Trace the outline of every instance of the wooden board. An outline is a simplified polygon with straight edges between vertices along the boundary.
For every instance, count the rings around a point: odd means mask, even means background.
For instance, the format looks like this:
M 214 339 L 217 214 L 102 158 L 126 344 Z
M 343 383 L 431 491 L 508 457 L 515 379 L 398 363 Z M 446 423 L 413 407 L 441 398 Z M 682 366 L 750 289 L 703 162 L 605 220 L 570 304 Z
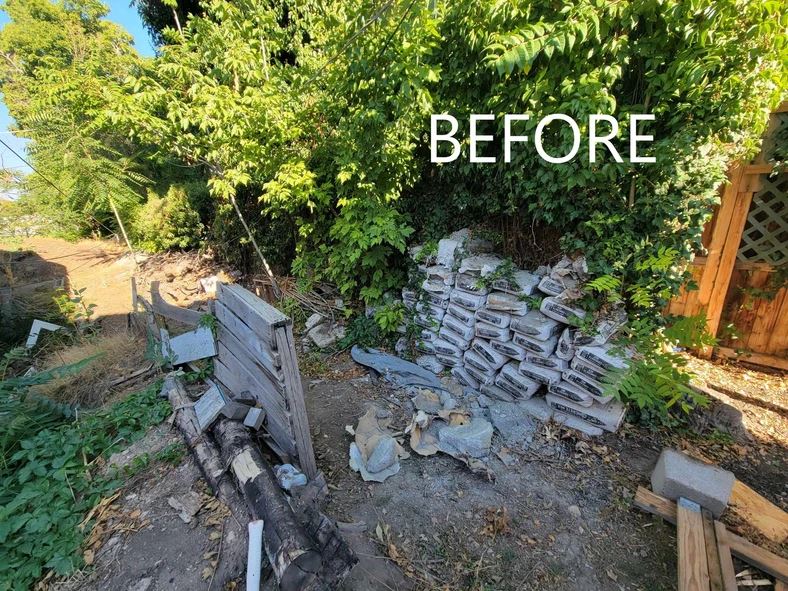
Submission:
M 709 591 L 710 585 L 703 524 L 699 505 L 682 497 L 677 504 L 677 524 L 678 534 L 677 538 L 678 552 L 678 591 Z
M 203 316 L 201 312 L 176 306 L 165 301 L 162 297 L 159 291 L 159 281 L 150 281 L 151 305 L 154 312 L 162 316 L 189 326 L 198 326 Z
M 704 540 L 708 570 L 710 591 L 725 591 L 721 561 L 716 535 L 713 516 L 709 510 L 702 508 L 701 512 Z
M 263 340 L 275 347 L 274 329 L 280 326 L 284 326 L 291 322 L 289 318 L 242 287 L 234 285 L 219 283 L 217 291 L 217 300 L 230 310 L 257 334 Z
M 280 357 L 278 353 L 271 348 L 270 342 L 259 335 L 221 302 L 215 302 L 214 311 L 219 323 L 223 325 L 255 355 L 265 366 L 269 368 L 272 374 L 276 374 L 281 365 Z
M 284 380 L 281 370 L 273 371 L 268 367 L 259 359 L 229 330 L 224 325 L 219 324 L 217 328 L 218 341 L 236 357 L 246 368 L 249 371 L 259 378 L 259 382 L 271 390 L 280 393 L 284 393 Z
M 788 514 L 742 482 L 735 480 L 729 501 L 729 509 L 742 519 L 757 529 L 766 537 L 774 542 L 781 543 L 788 541 Z
M 282 357 L 282 368 L 284 376 L 286 398 L 291 417 L 298 455 L 301 470 L 311 479 L 317 475 L 317 471 L 302 386 L 294 345 L 292 328 L 289 324 L 277 328 L 275 332 L 277 348 Z
M 739 352 L 733 349 L 725 347 L 719 347 L 714 350 L 719 355 L 726 358 L 745 362 L 760 365 L 771 367 L 788 371 L 788 358 L 784 358 L 775 356 L 750 352 Z
M 656 494 L 643 486 L 639 486 L 636 493 L 633 503 L 635 506 L 645 511 L 659 516 L 671 523 L 675 525 L 677 522 L 677 511 L 675 503 Z
M 726 529 L 722 523 L 716 521 L 713 523 L 715 531 L 715 536 L 717 543 L 718 557 L 719 555 L 724 591 L 737 591 L 738 586 L 736 581 L 735 570 L 729 546 L 727 542 Z

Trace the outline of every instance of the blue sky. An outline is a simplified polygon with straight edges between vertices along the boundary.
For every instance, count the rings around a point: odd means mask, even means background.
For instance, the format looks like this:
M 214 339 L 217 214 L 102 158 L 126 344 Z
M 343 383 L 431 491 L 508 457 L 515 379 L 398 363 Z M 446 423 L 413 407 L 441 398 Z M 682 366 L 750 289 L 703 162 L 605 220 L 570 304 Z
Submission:
M 149 56 L 154 54 L 154 49 L 149 38 L 135 9 L 130 6 L 130 0 L 105 0 L 105 4 L 109 6 L 110 12 L 107 18 L 121 25 L 133 36 L 136 48 L 142 55 Z M 0 138 L 14 148 L 16 152 L 24 153 L 25 141 L 8 131 L 9 126 L 12 122 L 4 103 L 0 101 Z M 4 146 L 0 145 L 0 167 L 26 172 L 30 169 Z M 8 22 L 8 16 L 0 10 L 0 28 Z

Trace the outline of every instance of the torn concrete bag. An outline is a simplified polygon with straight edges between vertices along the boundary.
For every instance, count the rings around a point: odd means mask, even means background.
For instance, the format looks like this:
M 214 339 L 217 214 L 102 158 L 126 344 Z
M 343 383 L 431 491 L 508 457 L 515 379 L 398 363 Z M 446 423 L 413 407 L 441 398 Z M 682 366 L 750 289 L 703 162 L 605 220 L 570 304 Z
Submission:
M 464 353 L 463 358 L 467 367 L 471 367 L 480 372 L 487 375 L 491 378 L 495 376 L 496 370 L 482 356 L 472 349 L 469 349 Z
M 541 383 L 519 372 L 519 364 L 516 362 L 510 362 L 502 368 L 494 383 L 499 387 L 511 393 L 518 398 L 523 399 L 531 398 L 541 387 Z
M 539 383 L 548 385 L 558 383 L 561 379 L 561 372 L 543 367 L 523 361 L 519 363 L 518 369 L 521 374 Z
M 485 305 L 488 296 L 477 294 L 473 294 L 459 290 L 453 290 L 450 296 L 450 301 L 468 310 L 475 311 Z
M 447 309 L 447 313 L 464 325 L 468 327 L 472 327 L 475 325 L 476 319 L 473 312 L 453 303 L 450 303 Z
M 590 407 L 594 401 L 590 394 L 584 390 L 578 388 L 573 384 L 563 380 L 557 383 L 552 384 L 548 387 L 548 391 L 552 394 L 559 396 L 580 405 L 584 407 Z
M 462 350 L 453 344 L 443 339 L 438 339 L 433 343 L 437 354 L 460 358 L 462 354 Z
M 455 282 L 456 273 L 449 268 L 438 265 L 431 266 L 426 269 L 427 279 L 431 281 L 441 281 L 444 285 L 453 286 Z
M 435 342 L 439 337 L 436 331 L 426 329 L 420 330 L 419 337 L 420 339 L 426 342 Z
M 513 276 L 514 281 L 504 278 L 496 279 L 492 285 L 494 289 L 510 294 L 520 296 L 529 296 L 533 294 L 540 280 L 540 277 L 523 270 L 515 272 Z
M 491 340 L 490 345 L 493 349 L 510 358 L 518 361 L 522 361 L 526 359 L 527 352 L 524 348 L 517 344 L 509 341 L 505 342 L 495 340 Z
M 573 342 L 572 330 L 569 328 L 565 328 L 561 334 L 558 341 L 555 353 L 555 356 L 563 360 L 569 360 L 573 358 L 575 353 Z
M 462 259 L 458 272 L 463 273 L 482 276 L 483 277 L 491 274 L 505 261 L 494 255 L 489 255 L 481 254 Z
M 464 367 L 460 366 L 452 367 L 451 373 L 463 387 L 478 391 L 480 384 L 475 378 L 468 373 Z
M 525 357 L 524 361 L 536 365 L 550 369 L 562 371 L 569 368 L 570 364 L 568 361 L 559 358 L 555 356 L 546 357 L 530 352 L 528 352 Z
M 499 341 L 504 342 L 511 340 L 511 331 L 507 328 L 502 328 L 483 322 L 477 322 L 474 328 L 475 337 L 487 339 L 495 339 Z
M 484 371 L 479 369 L 466 361 L 464 355 L 463 360 L 465 363 L 463 367 L 468 374 L 482 386 L 485 384 L 492 384 L 495 377 L 495 372 Z
M 495 326 L 501 328 L 506 328 L 510 326 L 511 321 L 511 317 L 508 313 L 482 308 L 475 312 L 475 319 Z
M 577 417 L 591 424 L 610 432 L 615 432 L 619 427 L 624 417 L 626 410 L 624 405 L 618 401 L 614 401 L 607 405 L 602 405 L 594 404 L 589 407 L 584 407 L 578 404 L 551 394 L 546 395 L 547 404 L 553 409 L 556 417 L 560 414 Z
M 546 340 L 540 340 L 515 332 L 513 335 L 512 341 L 516 344 L 522 347 L 528 351 L 543 356 L 548 356 L 554 353 L 557 346 L 558 337 L 554 336 Z
M 446 311 L 439 307 L 421 302 L 416 303 L 416 310 L 440 322 L 444 318 Z
M 471 339 L 466 339 L 463 335 L 459 335 L 448 327 L 444 321 L 444 325 L 440 328 L 439 333 L 440 338 L 454 345 L 461 350 L 464 351 L 470 347 Z
M 480 295 L 487 295 L 489 292 L 488 288 L 483 285 L 479 276 L 465 273 L 458 273 L 456 279 L 455 288 L 470 293 Z
M 663 449 L 651 478 L 652 490 L 657 494 L 672 500 L 677 500 L 682 497 L 694 501 L 710 511 L 715 517 L 719 517 L 727 506 L 735 480 L 734 474 L 719 467 L 702 462 L 673 449 Z
M 528 312 L 528 306 L 526 302 L 522 300 L 518 296 L 502 292 L 493 291 L 487 296 L 486 305 L 488 309 L 503 312 L 507 312 L 514 316 L 525 316 Z
M 536 309 L 528 312 L 525 316 L 513 318 L 510 327 L 514 331 L 539 340 L 546 340 L 555 336 L 560 333 L 563 325 L 557 321 L 546 316 Z
M 563 302 L 555 297 L 547 297 L 543 299 L 540 310 L 543 314 L 560 322 L 567 323 L 572 323 L 576 318 L 581 320 L 586 316 L 586 311 Z
M 435 355 L 420 355 L 415 360 L 416 364 L 423 368 L 428 370 L 436 374 L 440 374 L 445 370 L 445 366 L 439 362 Z
M 508 357 L 493 349 L 487 341 L 480 339 L 474 339 L 471 344 L 471 350 L 484 359 L 492 369 L 496 370 L 500 368 L 509 361 Z
M 436 258 L 437 264 L 450 269 L 454 268 L 455 264 L 455 256 L 462 243 L 462 240 L 443 239 L 438 242 L 438 250 Z
M 549 276 L 544 276 L 539 283 L 538 288 L 542 293 L 551 296 L 559 296 L 567 289 L 562 282 L 554 280 Z
M 493 384 L 481 384 L 480 390 L 483 395 L 495 400 L 506 402 L 515 402 L 518 398 L 505 389 Z
M 428 330 L 437 330 L 440 325 L 440 321 L 425 313 L 418 313 L 414 319 L 414 323 L 419 326 Z
M 401 292 L 403 303 L 411 307 L 415 306 L 418 300 L 418 297 L 415 291 L 406 288 L 402 288 Z
M 355 440 L 350 446 L 350 467 L 355 471 L 360 472 L 364 480 L 382 482 L 390 476 L 397 473 L 400 469 L 399 460 L 410 456 L 393 437 L 388 427 L 391 421 L 391 416 L 389 412 L 373 406 L 360 419 L 355 431 Z

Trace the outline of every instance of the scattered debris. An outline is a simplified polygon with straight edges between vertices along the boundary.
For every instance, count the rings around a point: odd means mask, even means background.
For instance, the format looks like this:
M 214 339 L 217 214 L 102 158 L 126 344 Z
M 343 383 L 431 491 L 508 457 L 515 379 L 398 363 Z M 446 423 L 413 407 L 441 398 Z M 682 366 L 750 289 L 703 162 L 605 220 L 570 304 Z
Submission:
M 307 483 L 307 478 L 303 473 L 291 464 L 284 464 L 276 467 L 274 471 L 280 485 L 285 491 L 290 491 L 295 487 L 305 486 Z
M 30 349 L 36 345 L 42 329 L 44 331 L 54 332 L 65 328 L 65 327 L 38 319 L 34 319 L 27 340 L 25 344 L 25 348 Z
M 388 428 L 391 421 L 391 414 L 387 411 L 376 406 L 372 406 L 359 420 L 358 424 L 354 431 L 355 441 L 350 444 L 350 467 L 361 474 L 364 481 L 372 481 L 381 482 L 400 471 L 399 460 L 410 456 L 393 437 L 391 432 Z
M 202 495 L 194 491 L 190 491 L 180 496 L 168 498 L 168 504 L 177 511 L 180 518 L 185 523 L 190 523 L 203 506 L 203 499 Z
M 441 382 L 434 374 L 417 365 L 390 354 L 371 348 L 363 348 L 356 345 L 351 350 L 351 356 L 357 363 L 369 367 L 379 373 L 388 381 L 402 387 L 413 386 L 427 387 L 437 391 L 443 389 Z
M 209 388 L 193 405 L 199 427 L 204 432 L 218 417 L 223 411 L 228 404 L 230 402 L 217 385 L 213 384 Z
M 261 582 L 261 572 L 264 524 L 263 520 L 259 519 L 251 521 L 248 525 L 249 540 L 248 545 L 247 571 L 246 576 L 246 591 L 259 591 Z
M 345 330 L 344 326 L 329 318 L 318 313 L 313 313 L 307 320 L 305 330 L 306 334 L 318 348 L 323 349 L 331 346 L 335 344 L 345 336 Z
M 440 450 L 454 457 L 460 456 L 464 457 L 481 458 L 489 454 L 493 431 L 492 424 L 484 419 L 474 418 L 467 424 L 443 427 L 438 433 L 440 445 Z
M 261 428 L 265 419 L 266 415 L 264 410 L 260 408 L 253 407 L 248 409 L 248 411 L 244 419 L 244 425 L 253 429 L 257 431 Z

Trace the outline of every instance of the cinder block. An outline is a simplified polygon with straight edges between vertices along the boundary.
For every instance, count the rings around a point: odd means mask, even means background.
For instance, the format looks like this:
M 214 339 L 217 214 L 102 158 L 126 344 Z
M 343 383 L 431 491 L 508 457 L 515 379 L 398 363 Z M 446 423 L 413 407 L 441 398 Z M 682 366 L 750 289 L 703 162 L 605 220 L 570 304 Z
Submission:
M 652 489 L 655 493 L 673 500 L 683 497 L 696 502 L 710 511 L 715 517 L 719 517 L 727 505 L 735 479 L 734 474 L 716 466 L 705 463 L 690 457 L 676 450 L 664 449 L 651 476 Z

